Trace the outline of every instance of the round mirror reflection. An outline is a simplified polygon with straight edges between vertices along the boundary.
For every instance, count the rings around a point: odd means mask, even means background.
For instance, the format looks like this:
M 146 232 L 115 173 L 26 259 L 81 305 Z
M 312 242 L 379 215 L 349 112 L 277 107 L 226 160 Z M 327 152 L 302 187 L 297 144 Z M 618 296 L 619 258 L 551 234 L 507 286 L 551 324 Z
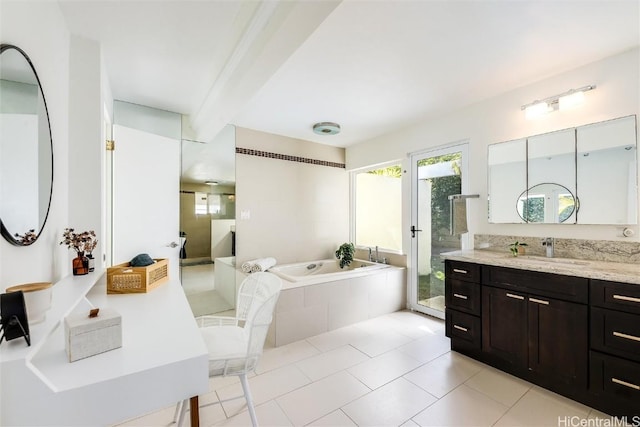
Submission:
M 523 192 L 519 197 L 517 203 L 517 211 L 519 216 L 527 223 L 563 223 L 569 220 L 576 211 L 578 207 L 576 198 L 572 192 L 567 188 L 559 184 L 553 183 L 542 183 L 534 186 Z
M 16 46 L 3 44 L 0 47 L 0 232 L 7 241 L 14 245 L 23 246 L 33 244 L 41 233 L 47 218 L 51 199 L 53 178 L 53 159 L 51 133 L 48 113 L 45 98 L 36 71 L 26 53 Z

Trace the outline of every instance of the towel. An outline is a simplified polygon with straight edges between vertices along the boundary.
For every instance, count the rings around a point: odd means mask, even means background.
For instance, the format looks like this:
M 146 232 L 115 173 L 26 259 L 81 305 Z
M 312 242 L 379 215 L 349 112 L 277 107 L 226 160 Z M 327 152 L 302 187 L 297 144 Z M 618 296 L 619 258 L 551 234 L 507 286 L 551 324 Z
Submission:
M 253 265 L 253 261 L 247 261 L 242 264 L 241 268 L 244 273 L 251 273 L 251 270 Z
M 452 199 L 450 207 L 451 209 L 450 216 L 451 214 L 451 225 L 450 229 L 451 235 L 458 235 L 463 234 L 468 232 L 467 221 L 467 216 L 466 197 Z
M 244 262 L 241 267 L 243 272 L 248 273 L 252 273 L 266 271 L 272 267 L 276 265 L 276 259 L 272 257 L 265 258 L 261 258 Z

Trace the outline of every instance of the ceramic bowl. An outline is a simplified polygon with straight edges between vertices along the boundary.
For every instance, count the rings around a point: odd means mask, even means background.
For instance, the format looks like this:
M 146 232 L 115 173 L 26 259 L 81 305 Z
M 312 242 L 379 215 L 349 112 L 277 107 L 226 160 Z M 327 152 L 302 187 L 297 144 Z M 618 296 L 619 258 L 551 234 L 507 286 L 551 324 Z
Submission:
M 39 282 L 37 283 L 30 283 L 13 286 L 6 289 L 7 293 L 12 292 L 23 291 L 28 320 L 30 325 L 39 323 L 45 320 L 47 311 L 51 308 L 52 300 L 52 282 Z

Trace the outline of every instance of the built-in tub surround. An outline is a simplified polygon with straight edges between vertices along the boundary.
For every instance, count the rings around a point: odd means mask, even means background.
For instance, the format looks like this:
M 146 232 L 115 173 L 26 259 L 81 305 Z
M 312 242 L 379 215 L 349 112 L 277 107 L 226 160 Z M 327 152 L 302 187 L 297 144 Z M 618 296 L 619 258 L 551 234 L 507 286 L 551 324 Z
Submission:
M 576 239 L 554 238 L 554 257 L 584 260 L 620 263 L 640 263 L 640 242 Z M 542 245 L 543 239 L 550 236 L 530 237 L 478 234 L 474 238 L 474 248 L 486 251 L 509 253 L 509 245 L 516 241 L 527 244 L 526 254 L 536 256 L 546 256 L 546 247 Z
M 318 283 L 316 278 L 311 277 L 307 280 L 291 281 L 283 280 L 283 286 L 267 338 L 272 345 L 279 346 L 368 319 L 406 308 L 406 269 L 387 265 L 374 269 L 363 268 L 341 273 L 330 273 L 322 277 L 322 282 Z M 306 262 L 311 264 L 316 262 Z

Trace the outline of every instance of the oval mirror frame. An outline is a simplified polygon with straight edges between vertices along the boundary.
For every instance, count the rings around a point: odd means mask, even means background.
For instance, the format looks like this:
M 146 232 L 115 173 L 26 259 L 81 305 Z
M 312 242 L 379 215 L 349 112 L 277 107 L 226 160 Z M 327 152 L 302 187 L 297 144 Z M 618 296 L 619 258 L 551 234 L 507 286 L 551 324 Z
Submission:
M 560 184 L 554 183 L 541 183 L 533 186 L 521 193 L 516 202 L 516 210 L 519 216 L 527 223 L 563 223 L 569 219 L 579 208 L 579 202 L 576 196 L 566 187 Z M 547 212 L 545 204 L 550 195 L 554 195 L 558 197 L 557 206 L 557 212 L 553 212 L 554 217 L 554 221 L 547 221 L 545 217 Z M 538 207 L 537 217 L 534 215 L 525 215 L 524 208 L 525 200 L 527 203 L 530 199 L 537 200 L 544 199 L 541 203 L 529 204 L 529 209 Z M 538 193 L 535 197 L 531 197 L 530 193 Z M 538 217 L 542 214 L 542 220 Z
M 40 119 L 46 119 L 46 132 L 39 132 L 39 134 L 44 135 L 48 141 L 36 141 L 39 147 L 46 146 L 48 152 L 41 153 L 41 156 L 45 158 L 44 164 L 49 167 L 49 158 L 50 162 L 49 171 L 44 171 L 45 175 L 36 180 L 40 183 L 48 175 L 48 180 L 45 181 L 45 190 L 40 198 L 41 202 L 37 206 L 39 220 L 36 227 L 26 230 L 11 230 L 6 218 L 2 219 L 3 213 L 0 209 L 0 234 L 11 244 L 17 246 L 27 246 L 33 244 L 39 237 L 45 225 L 48 218 L 51 204 L 53 189 L 53 173 L 54 169 L 53 144 L 51 130 L 51 125 L 46 101 L 40 80 L 33 64 L 27 54 L 20 48 L 14 45 L 8 44 L 0 44 L 0 56 L 6 52 L 15 51 L 19 53 L 25 60 L 25 69 L 30 69 L 38 86 L 38 92 L 42 99 L 42 107 L 40 110 Z M 1 179 L 12 181 L 19 179 L 14 176 L 8 176 Z M 36 174 L 41 174 L 43 173 L 38 166 L 36 160 Z M 2 143 L 2 135 L 0 135 L 0 148 Z M 46 190 L 47 182 L 48 184 L 48 195 Z M 18 215 L 26 214 L 23 212 L 19 212 Z

